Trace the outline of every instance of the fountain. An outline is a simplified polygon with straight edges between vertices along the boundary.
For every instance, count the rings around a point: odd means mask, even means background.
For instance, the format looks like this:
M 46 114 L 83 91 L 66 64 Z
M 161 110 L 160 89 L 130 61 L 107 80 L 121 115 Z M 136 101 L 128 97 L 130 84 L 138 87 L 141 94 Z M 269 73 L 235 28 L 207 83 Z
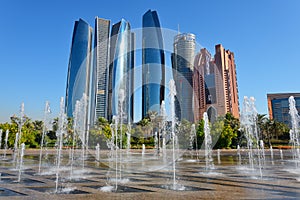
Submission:
M 5 190 L 0 188 L 0 197 L 11 190 L 10 195 L 16 195 L 22 192 L 30 198 L 40 197 L 49 191 L 49 180 L 55 179 L 55 193 L 68 193 L 67 197 L 76 199 L 83 197 L 76 194 L 85 194 L 87 198 L 97 195 L 107 198 L 113 198 L 126 192 L 129 198 L 134 197 L 129 193 L 139 192 L 135 195 L 142 195 L 155 194 L 158 199 L 167 193 L 172 199 L 179 195 L 183 195 L 188 198 L 200 195 L 204 198 L 210 198 L 213 191 L 216 198 L 222 198 L 226 191 L 237 191 L 241 198 L 245 197 L 261 199 L 265 197 L 283 199 L 287 197 L 295 197 L 299 196 L 297 181 L 300 181 L 295 176 L 291 176 L 292 171 L 283 171 L 277 159 L 276 153 L 270 145 L 271 160 L 274 155 L 274 167 L 267 166 L 268 162 L 265 162 L 264 166 L 268 179 L 260 180 L 253 179 L 249 181 L 249 172 L 241 167 L 237 168 L 236 160 L 242 161 L 241 156 L 244 152 L 241 147 L 237 144 L 237 152 L 218 149 L 216 153 L 219 165 L 214 166 L 210 128 L 206 112 L 203 117 L 204 121 L 205 153 L 205 170 L 214 169 L 215 173 L 197 173 L 201 162 L 183 162 L 179 159 L 178 148 L 181 141 L 177 141 L 180 135 L 176 129 L 176 121 L 170 125 L 170 129 L 162 127 L 163 120 L 159 120 L 160 124 L 157 133 L 157 149 L 159 145 L 159 138 L 162 139 L 162 152 L 166 152 L 166 158 L 155 155 L 155 149 L 145 149 L 145 143 L 142 150 L 130 148 L 131 128 L 128 124 L 125 143 L 127 150 L 127 155 L 125 160 L 126 151 L 122 152 L 120 140 L 121 120 L 119 116 L 114 116 L 111 126 L 112 132 L 112 137 L 107 139 L 108 151 L 102 145 L 100 160 L 100 141 L 93 141 L 93 151 L 97 165 L 86 158 L 85 167 L 92 174 L 82 177 L 78 180 L 64 179 L 68 175 L 67 166 L 75 164 L 76 158 L 76 149 L 79 148 L 77 156 L 81 158 L 83 150 L 87 154 L 86 142 L 82 145 L 82 105 L 79 100 L 74 113 L 72 146 L 69 152 L 62 150 L 62 140 L 66 135 L 66 117 L 61 105 L 58 121 L 56 162 L 54 175 L 40 176 L 40 173 L 32 173 L 38 171 L 39 158 L 43 158 L 41 164 L 45 164 L 44 156 L 40 157 L 40 151 L 24 159 L 25 143 L 21 144 L 17 176 L 8 170 L 7 165 L 13 164 L 4 160 L 0 167 L 0 180 Z M 262 165 L 265 155 L 263 142 L 256 139 L 255 125 L 249 123 L 254 121 L 251 109 L 252 105 L 249 101 L 248 115 L 242 115 L 249 121 L 244 121 L 243 128 L 253 131 L 252 142 L 249 146 L 252 146 L 253 160 L 253 170 L 258 171 L 257 164 L 260 157 Z M 186 132 L 188 142 L 186 147 L 193 149 L 196 141 L 195 127 L 193 124 L 190 131 Z M 287 167 L 289 162 L 283 162 L 283 153 L 286 153 L 287 161 L 291 156 L 288 151 L 284 152 L 280 149 L 281 166 Z M 122 176 L 121 171 L 131 174 L 130 183 L 125 186 L 125 180 Z M 110 185 L 103 186 L 107 183 L 103 175 L 106 171 L 112 170 L 109 181 Z M 18 186 L 16 191 L 12 191 L 14 186 L 10 179 L 18 178 Z M 190 151 L 185 151 L 181 148 L 179 153 L 184 152 L 183 160 L 190 156 Z M 172 180 L 166 185 L 161 184 L 162 180 L 168 178 Z M 74 180 L 79 190 L 69 186 Z M 103 194 L 103 192 L 116 192 L 118 194 Z M 179 179 L 184 182 L 185 186 L 178 184 Z M 170 143 L 166 143 L 170 132 Z M 69 164 L 66 158 L 70 152 Z M 181 194 L 175 191 L 186 190 Z M 4 137 L 8 138 L 9 130 Z M 17 133 L 16 141 L 20 141 Z M 221 176 L 215 178 L 216 173 Z M 26 154 L 31 151 L 26 149 Z M 236 152 L 238 158 L 234 158 Z M 36 193 L 30 193 L 33 189 Z M 256 158 L 257 154 L 262 156 Z M 173 115 L 171 119 L 176 119 Z M 247 196 L 251 192 L 251 197 Z
M 175 190 L 184 190 L 185 187 L 177 183 L 176 178 L 176 153 L 178 153 L 178 138 L 176 134 L 175 126 L 176 124 L 175 105 L 175 101 L 176 91 L 175 82 L 172 78 L 169 82 L 169 86 L 170 92 L 169 90 L 170 108 L 171 127 L 172 145 L 172 154 L 173 172 L 173 183 L 170 189 Z M 174 150 L 177 149 L 177 152 Z
M 96 156 L 95 154 L 96 158 L 96 161 L 99 161 L 100 159 L 100 145 L 98 142 L 95 149 Z
M 271 160 L 273 161 L 274 158 L 272 145 L 270 145 L 270 152 Z
M 41 173 L 42 158 L 44 142 L 47 131 L 49 124 L 48 126 L 49 121 L 48 116 L 51 112 L 50 109 L 50 105 L 48 101 L 46 101 L 44 112 L 44 121 L 42 137 L 40 145 L 40 151 L 39 162 L 39 166 L 38 173 Z
M 64 103 L 64 99 L 65 98 L 61 97 L 60 102 L 60 109 L 58 121 L 58 129 L 56 133 L 57 139 L 57 148 L 56 167 L 56 179 L 55 183 L 56 183 L 55 193 L 56 193 L 60 192 L 58 190 L 60 171 L 62 154 L 63 138 L 63 134 L 64 135 L 66 131 L 66 127 L 67 121 L 66 115 L 64 111 L 65 110 Z
M 154 137 L 154 148 L 157 149 L 158 149 L 158 134 L 155 130 Z
M 81 104 L 80 101 L 77 100 L 75 105 L 75 109 L 73 115 L 73 130 L 72 145 L 70 161 L 70 176 L 72 179 L 73 175 L 73 169 L 75 153 L 76 144 L 78 135 L 78 126 L 77 128 L 79 121 L 80 108 Z
M 18 148 L 19 134 L 17 131 L 15 138 L 14 147 L 13 162 L 16 167 L 17 167 L 17 160 Z
M 165 161 L 166 157 L 166 118 L 167 114 L 166 113 L 165 103 L 163 100 L 160 107 L 161 124 L 161 130 L 162 146 L 161 144 L 162 148 L 162 151 L 164 159 Z
M 2 135 L 3 131 L 4 130 L 0 129 L 0 148 L 1 150 L 2 142 Z
M 5 138 L 5 147 L 4 154 L 4 158 L 6 158 L 6 154 L 8 146 L 8 139 L 9 131 L 7 128 Z
M 192 152 L 194 148 L 194 144 L 195 145 L 196 159 L 197 160 L 199 159 L 198 150 L 197 134 L 195 124 L 192 124 L 191 129 L 190 136 L 189 140 L 190 138 L 189 150 L 190 148 L 191 154 L 192 156 L 193 154 L 193 152 Z
M 24 103 L 21 103 L 20 110 L 20 117 L 18 123 L 18 134 L 17 132 L 16 137 L 14 149 L 14 158 L 13 162 L 14 162 L 16 166 L 16 170 L 18 168 L 19 162 L 18 164 L 19 160 L 20 154 L 19 150 L 21 146 L 22 131 L 22 127 L 24 123 L 24 115 L 25 117 L 24 110 Z
M 261 155 L 261 151 L 259 143 L 260 139 L 259 138 L 259 133 L 257 125 L 257 112 L 255 106 L 255 99 L 252 97 L 249 98 L 245 96 L 244 98 L 243 107 L 240 118 L 241 128 L 244 132 L 244 134 L 247 140 L 248 153 L 249 159 L 250 169 L 254 170 L 254 152 L 253 147 L 257 147 L 257 158 L 260 177 L 262 180 L 262 166 L 261 162 L 262 158 Z
M 142 157 L 144 157 L 145 151 L 145 144 L 142 144 Z
M 217 156 L 219 166 L 221 164 L 220 151 L 222 150 L 218 149 L 217 150 Z
M 265 153 L 263 140 L 260 140 L 260 147 L 262 158 L 262 162 L 264 165 L 265 159 Z
M 204 136 L 205 148 L 205 155 L 206 171 L 213 169 L 214 169 L 214 165 L 212 155 L 212 139 L 211 139 L 209 123 L 208 116 L 206 112 L 203 113 L 204 127 L 204 132 L 205 138 Z
M 18 172 L 19 170 L 18 177 L 18 181 L 16 182 L 20 182 L 21 180 L 21 176 L 23 164 L 23 159 L 24 155 L 25 145 L 23 142 L 21 145 L 20 157 L 19 166 Z
M 292 96 L 290 97 L 289 98 L 289 113 L 291 117 L 292 130 L 291 128 L 290 133 L 290 142 L 292 145 L 293 159 L 296 163 L 296 167 L 298 167 L 300 159 L 299 146 L 300 145 L 299 140 L 299 124 L 300 118 L 298 114 L 298 112 L 296 108 L 296 104 L 295 100 L 293 96 Z
M 127 154 L 129 154 L 131 146 L 131 127 L 130 122 L 127 126 L 127 130 L 126 134 L 127 138 L 127 145 L 126 146 L 127 150 Z

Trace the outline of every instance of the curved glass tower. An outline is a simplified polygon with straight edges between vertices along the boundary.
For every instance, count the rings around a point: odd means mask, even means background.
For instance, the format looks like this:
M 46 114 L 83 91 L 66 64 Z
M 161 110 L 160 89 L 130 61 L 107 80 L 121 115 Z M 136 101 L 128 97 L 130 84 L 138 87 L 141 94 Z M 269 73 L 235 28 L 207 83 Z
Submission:
M 121 115 L 125 122 L 129 122 L 132 117 L 132 112 L 131 114 L 132 107 L 131 92 L 132 82 L 131 71 L 133 67 L 132 53 L 132 39 L 133 35 L 130 30 L 130 23 L 122 19 L 121 21 L 113 25 L 112 28 L 110 42 L 110 55 L 109 78 L 109 97 L 108 101 L 110 105 L 108 107 L 108 111 L 110 118 L 115 115 Z
M 163 47 L 163 39 L 157 12 L 149 10 L 143 15 L 143 20 L 142 24 L 143 28 L 142 33 L 142 63 L 143 67 L 142 88 L 142 119 L 147 115 L 149 111 L 153 111 L 159 113 L 161 103 L 164 99 L 165 72 L 165 57 Z
M 195 48 L 195 35 L 190 33 L 184 33 L 182 34 L 178 34 L 174 39 L 174 52 L 172 55 L 172 59 L 173 75 L 176 85 L 176 90 L 177 92 L 175 105 L 176 107 L 176 115 L 179 120 L 185 119 L 191 122 L 194 122 L 193 111 L 193 72 L 194 68 Z
M 92 40 L 92 29 L 87 22 L 81 19 L 77 20 L 79 21 L 75 21 L 72 40 L 71 49 L 68 67 L 68 72 L 67 81 L 65 106 L 67 117 L 73 117 L 73 113 L 75 108 L 76 101 L 81 99 L 84 93 L 89 99 L 90 83 L 91 62 Z M 86 112 L 88 116 L 88 106 Z M 86 121 L 88 118 L 86 115 Z

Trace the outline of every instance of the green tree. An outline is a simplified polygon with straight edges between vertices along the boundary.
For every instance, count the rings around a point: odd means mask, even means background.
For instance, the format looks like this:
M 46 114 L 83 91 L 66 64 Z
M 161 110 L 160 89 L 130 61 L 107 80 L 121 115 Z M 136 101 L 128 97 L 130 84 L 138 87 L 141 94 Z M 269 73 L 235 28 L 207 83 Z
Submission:
M 199 120 L 196 131 L 197 135 L 197 141 L 198 147 L 196 148 L 200 149 L 202 144 L 203 144 L 204 140 L 204 120 L 202 119 L 200 120 Z

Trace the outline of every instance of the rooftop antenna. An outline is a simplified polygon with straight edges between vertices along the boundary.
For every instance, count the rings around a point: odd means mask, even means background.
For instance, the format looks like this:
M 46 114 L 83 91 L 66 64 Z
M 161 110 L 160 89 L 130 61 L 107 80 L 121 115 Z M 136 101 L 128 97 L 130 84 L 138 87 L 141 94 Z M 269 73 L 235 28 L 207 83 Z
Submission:
M 180 32 L 180 27 L 178 23 L 178 36 Z

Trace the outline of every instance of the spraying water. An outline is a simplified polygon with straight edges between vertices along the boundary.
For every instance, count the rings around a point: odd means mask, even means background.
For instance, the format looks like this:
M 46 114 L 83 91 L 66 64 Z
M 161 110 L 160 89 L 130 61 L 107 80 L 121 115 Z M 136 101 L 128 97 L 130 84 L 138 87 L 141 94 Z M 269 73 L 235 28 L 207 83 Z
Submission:
M 18 122 L 18 128 L 19 132 L 18 133 L 18 138 L 16 135 L 17 142 L 16 140 L 16 145 L 14 151 L 15 149 L 14 156 L 14 163 L 16 163 L 16 170 L 18 167 L 19 163 L 20 153 L 19 151 L 21 147 L 22 131 L 22 127 L 24 123 L 24 116 L 25 118 L 24 109 L 24 103 L 21 103 L 20 110 L 20 118 Z
M 193 124 L 191 125 L 190 140 L 190 149 L 192 150 L 194 147 L 194 143 L 195 145 L 196 157 L 198 161 L 198 145 L 197 138 L 197 134 L 195 126 L 195 124 Z
M 165 139 L 166 135 L 166 115 L 167 117 L 166 112 L 165 103 L 163 100 L 160 107 L 160 115 L 162 120 L 161 123 L 161 129 L 162 145 L 162 150 L 164 158 L 166 157 L 166 137 Z
M 238 160 L 238 164 L 241 165 L 241 158 L 240 147 L 241 146 L 237 145 L 237 150 Z
M 270 149 L 270 153 L 271 159 L 273 162 L 273 149 L 271 144 Z
M 145 151 L 145 144 L 142 144 L 142 157 L 144 157 Z
M 100 145 L 98 142 L 95 149 L 96 156 L 96 160 L 99 161 L 100 159 Z
M 175 190 L 176 186 L 176 167 L 175 163 L 176 159 L 175 152 L 175 140 L 176 136 L 175 131 L 175 125 L 176 121 L 175 116 L 175 100 L 176 90 L 175 83 L 173 79 L 172 78 L 169 82 L 169 86 L 170 90 L 169 95 L 170 101 L 171 119 L 171 127 L 172 141 L 173 163 L 173 187 Z
M 261 151 L 259 141 L 260 141 L 259 137 L 259 133 L 257 125 L 257 111 L 255 105 L 255 99 L 252 97 L 249 98 L 245 96 L 244 98 L 243 107 L 241 114 L 240 123 L 241 121 L 241 127 L 247 140 L 248 153 L 249 157 L 250 168 L 254 171 L 254 156 L 253 147 L 257 147 L 257 156 L 258 166 L 260 174 L 261 179 L 262 177 L 262 168 L 261 159 L 262 159 L 261 155 Z
M 283 159 L 283 152 L 281 148 L 280 150 L 280 157 L 282 161 Z
M 18 151 L 18 144 L 19 138 L 19 134 L 17 131 L 15 138 L 14 147 L 13 162 L 17 168 L 17 160 L 16 162 Z
M 21 176 L 23 163 L 24 152 L 25 148 L 25 144 L 23 143 L 22 142 L 21 147 L 20 156 L 19 167 L 18 182 L 22 181 L 21 180 Z
M 77 140 L 79 130 L 78 129 L 80 121 L 79 117 L 81 106 L 81 102 L 77 100 L 75 105 L 75 109 L 73 115 L 73 128 L 72 145 L 70 161 L 71 165 L 70 170 L 70 176 L 72 179 L 73 173 L 73 167 L 74 163 L 75 151 Z
M 212 155 L 212 139 L 210 134 L 210 130 L 208 116 L 206 112 L 203 113 L 204 126 L 204 130 L 205 138 L 204 136 L 205 148 L 205 154 L 206 170 L 213 169 L 214 167 L 214 165 Z
M 66 115 L 64 111 L 64 99 L 65 98 L 61 97 L 60 102 L 60 110 L 58 120 L 58 129 L 56 133 L 57 139 L 57 143 L 58 147 L 57 148 L 56 167 L 56 179 L 55 183 L 56 183 L 55 193 L 59 192 L 58 191 L 60 167 L 62 154 L 63 139 L 63 135 L 64 135 L 66 131 L 66 127 L 67 121 Z
M 3 131 L 4 130 L 0 129 L 0 148 L 1 150 L 2 142 L 2 135 Z
M 129 153 L 131 146 L 131 127 L 130 122 L 127 126 L 127 133 L 126 131 L 127 139 L 127 146 L 126 144 L 127 150 L 127 155 Z
M 38 173 L 40 173 L 41 172 L 42 158 L 44 142 L 45 137 L 47 132 L 47 128 L 49 125 L 48 126 L 49 121 L 48 117 L 51 112 L 50 109 L 50 105 L 48 101 L 46 101 L 44 112 L 44 123 L 42 137 L 40 145 L 40 151 L 39 162 L 39 166 Z
M 220 149 L 218 149 L 217 152 L 218 164 L 221 164 L 220 153 Z
M 296 162 L 296 166 L 297 168 L 300 160 L 299 145 L 300 145 L 299 140 L 299 124 L 300 118 L 298 114 L 298 112 L 296 108 L 296 104 L 295 100 L 293 96 L 289 97 L 289 113 L 291 117 L 291 120 L 292 128 L 290 131 L 290 142 L 292 145 L 293 158 Z
M 6 156 L 6 154 L 8 146 L 8 139 L 9 131 L 7 128 L 5 138 L 5 146 L 4 155 L 4 159 Z
M 264 164 L 265 160 L 265 155 L 264 144 L 263 140 L 260 140 L 260 146 L 262 158 L 262 161 Z

